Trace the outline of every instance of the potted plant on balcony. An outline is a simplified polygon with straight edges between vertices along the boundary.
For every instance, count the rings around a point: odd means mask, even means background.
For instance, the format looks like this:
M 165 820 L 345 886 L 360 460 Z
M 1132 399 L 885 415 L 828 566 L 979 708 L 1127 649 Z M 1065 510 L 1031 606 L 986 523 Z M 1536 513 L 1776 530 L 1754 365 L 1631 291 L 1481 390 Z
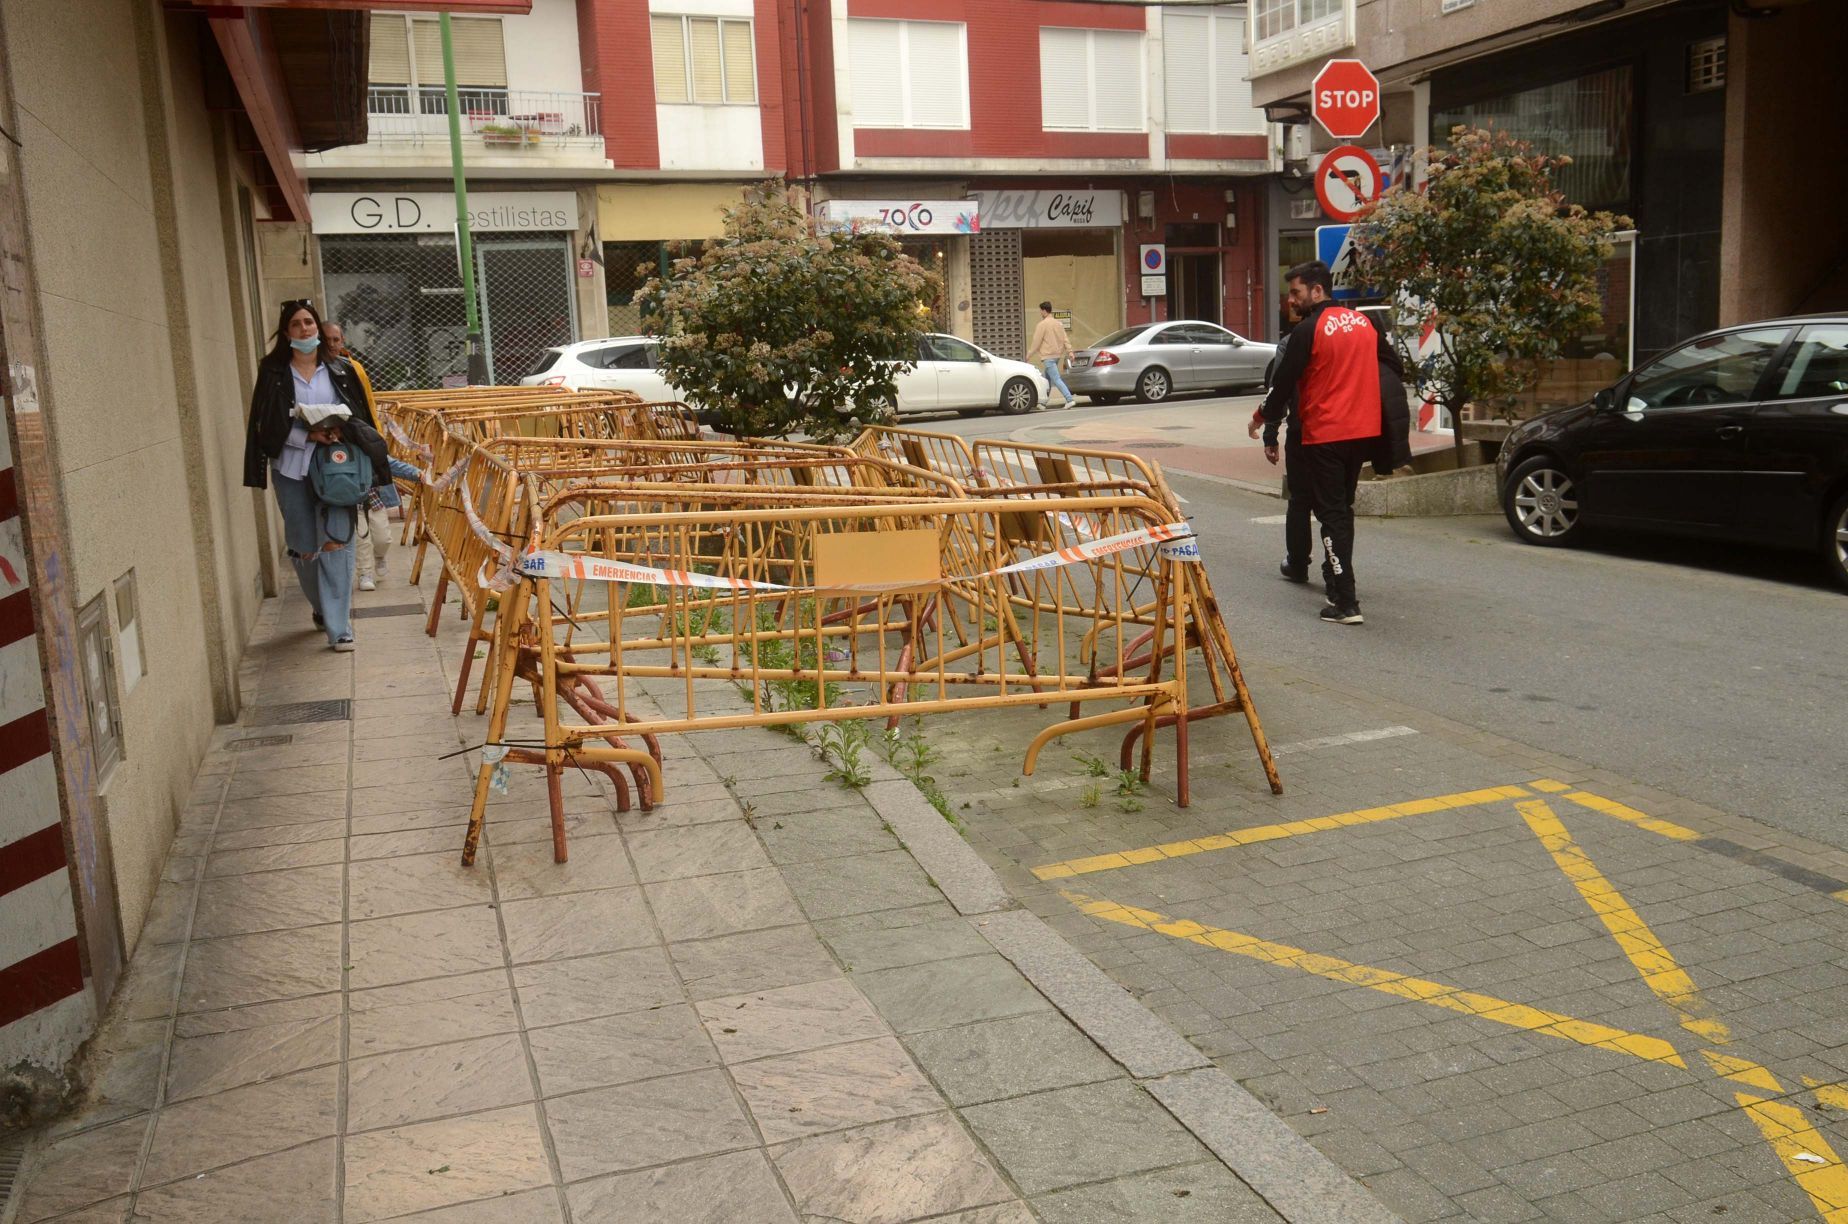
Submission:
M 526 129 L 509 123 L 489 123 L 481 126 L 478 130 L 483 142 L 490 145 L 518 145 L 523 143 L 527 136 Z

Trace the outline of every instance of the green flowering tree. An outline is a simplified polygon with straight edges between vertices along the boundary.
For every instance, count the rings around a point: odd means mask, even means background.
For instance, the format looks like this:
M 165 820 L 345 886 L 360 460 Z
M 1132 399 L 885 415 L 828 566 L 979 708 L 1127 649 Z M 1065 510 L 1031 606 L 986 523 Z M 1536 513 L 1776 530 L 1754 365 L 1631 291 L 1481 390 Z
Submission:
M 1431 149 L 1426 189 L 1397 185 L 1361 212 L 1354 229 L 1352 282 L 1379 287 L 1408 299 L 1418 308 L 1400 311 L 1395 337 L 1420 394 L 1444 406 L 1458 422 L 1464 405 L 1518 394 L 1536 385 L 1543 364 L 1560 356 L 1564 342 L 1596 326 L 1602 315 L 1597 273 L 1612 252 L 1609 235 L 1630 225 L 1629 219 L 1571 204 L 1552 186 L 1551 173 L 1570 159 L 1541 153 L 1501 132 L 1458 126 L 1451 133 L 1449 150 Z M 1418 334 L 1432 311 L 1436 320 L 1434 352 L 1421 360 L 1416 355 Z
M 822 441 L 843 437 L 895 399 L 895 376 L 915 363 L 918 336 L 929 326 L 926 306 L 939 293 L 939 278 L 907 255 L 892 235 L 872 232 L 820 232 L 792 194 L 767 185 L 726 213 L 725 234 L 673 259 L 669 276 L 649 279 L 636 298 L 660 338 L 659 366 L 666 378 L 704 408 L 720 428 L 735 435 L 782 436 L 799 431 Z

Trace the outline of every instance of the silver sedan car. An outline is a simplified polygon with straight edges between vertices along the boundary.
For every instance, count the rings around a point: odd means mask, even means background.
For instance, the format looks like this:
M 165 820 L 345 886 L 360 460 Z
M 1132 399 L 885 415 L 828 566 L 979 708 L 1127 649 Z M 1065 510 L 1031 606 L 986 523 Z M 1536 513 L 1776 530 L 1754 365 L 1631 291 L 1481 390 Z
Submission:
M 1072 355 L 1065 379 L 1074 392 L 1108 405 L 1132 394 L 1145 403 L 1160 402 L 1175 392 L 1263 387 L 1277 352 L 1276 345 L 1248 340 L 1213 323 L 1179 320 L 1127 327 Z

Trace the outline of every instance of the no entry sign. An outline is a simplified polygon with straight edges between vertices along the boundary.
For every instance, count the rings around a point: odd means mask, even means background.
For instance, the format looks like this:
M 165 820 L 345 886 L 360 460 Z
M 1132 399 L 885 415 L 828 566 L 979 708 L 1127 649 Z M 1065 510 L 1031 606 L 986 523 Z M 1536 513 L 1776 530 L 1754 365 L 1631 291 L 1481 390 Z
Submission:
M 1340 145 L 1325 154 L 1314 175 L 1315 194 L 1325 213 L 1333 220 L 1346 223 L 1355 219 L 1363 206 L 1379 196 L 1382 185 L 1382 173 L 1377 161 L 1363 148 L 1353 145 Z
M 1314 78 L 1311 93 L 1312 115 L 1330 135 L 1339 140 L 1358 140 L 1379 119 L 1381 105 L 1379 81 L 1359 59 L 1334 59 L 1327 62 Z

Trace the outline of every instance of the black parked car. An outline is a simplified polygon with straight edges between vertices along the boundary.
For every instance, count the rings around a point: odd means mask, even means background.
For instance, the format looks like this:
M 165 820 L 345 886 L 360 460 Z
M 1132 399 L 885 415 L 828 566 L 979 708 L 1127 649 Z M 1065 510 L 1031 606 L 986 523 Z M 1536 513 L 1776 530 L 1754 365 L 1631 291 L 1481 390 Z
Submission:
M 1772 320 L 1709 332 L 1648 362 L 1594 397 L 1592 402 L 1525 421 L 1508 435 L 1497 461 L 1503 511 L 1518 537 L 1530 543 L 1553 546 L 1575 542 L 1586 528 L 1604 524 L 1819 551 L 1833 578 L 1848 586 L 1848 314 Z

